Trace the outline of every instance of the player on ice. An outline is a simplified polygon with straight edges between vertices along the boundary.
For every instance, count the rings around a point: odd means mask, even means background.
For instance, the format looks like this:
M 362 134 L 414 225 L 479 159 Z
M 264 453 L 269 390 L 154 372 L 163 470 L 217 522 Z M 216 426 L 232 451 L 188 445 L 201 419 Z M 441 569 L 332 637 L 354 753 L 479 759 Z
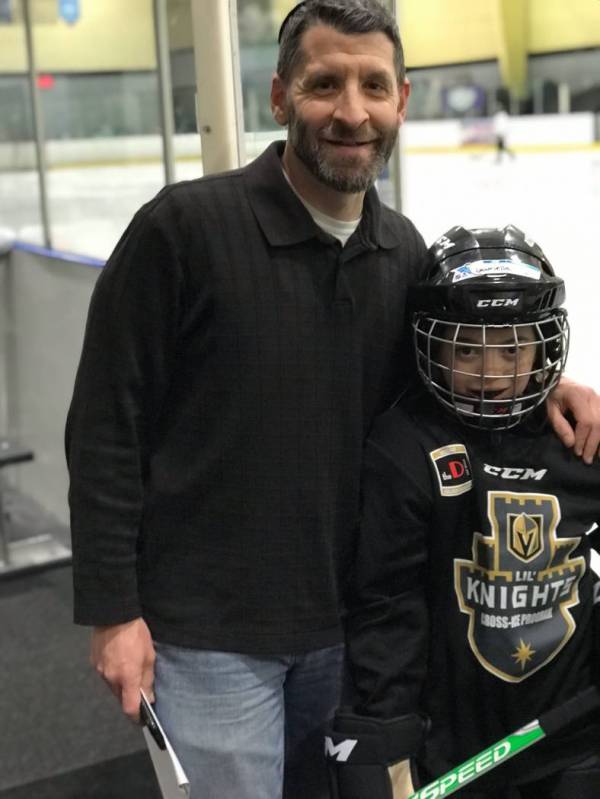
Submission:
M 590 569 L 590 546 L 597 543 L 600 514 L 600 464 L 586 465 L 562 445 L 547 424 L 544 401 L 564 370 L 569 334 L 562 284 L 539 246 L 512 225 L 501 229 L 451 229 L 431 247 L 429 278 L 414 289 L 412 318 L 417 366 L 425 387 L 379 418 L 366 443 L 362 492 L 363 511 L 347 605 L 346 630 L 352 703 L 338 712 L 326 742 L 334 799 L 402 799 L 547 710 L 575 697 L 598 681 L 598 604 L 594 610 L 595 575 Z M 600 795 L 600 717 L 592 712 L 460 789 L 455 796 L 476 799 L 598 799 Z M 422 797 L 436 799 L 446 794 L 434 787 Z
M 495 143 L 496 155 L 495 163 L 501 163 L 504 153 L 513 160 L 516 154 L 509 148 L 507 143 L 509 128 L 509 115 L 502 105 L 500 106 L 492 118 Z

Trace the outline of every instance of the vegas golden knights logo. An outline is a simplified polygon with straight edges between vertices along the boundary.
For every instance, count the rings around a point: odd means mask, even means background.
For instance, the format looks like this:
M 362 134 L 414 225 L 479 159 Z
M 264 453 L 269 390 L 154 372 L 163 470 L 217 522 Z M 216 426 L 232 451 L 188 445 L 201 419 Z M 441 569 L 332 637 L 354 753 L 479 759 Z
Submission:
M 472 543 L 472 560 L 456 559 L 454 563 L 455 590 L 461 612 L 469 615 L 468 638 L 471 649 L 482 666 L 502 680 L 519 683 L 551 661 L 566 644 L 575 631 L 575 623 L 568 608 L 579 603 L 579 583 L 585 571 L 585 557 L 571 557 L 581 538 L 558 537 L 557 529 L 561 516 L 558 499 L 553 495 L 513 492 L 489 491 L 487 513 L 491 535 L 474 532 Z
M 507 514 L 509 537 L 508 545 L 513 554 L 525 562 L 533 560 L 541 551 L 543 540 L 541 533 L 543 526 L 543 516 L 530 516 L 523 512 L 517 515 L 513 514 Z

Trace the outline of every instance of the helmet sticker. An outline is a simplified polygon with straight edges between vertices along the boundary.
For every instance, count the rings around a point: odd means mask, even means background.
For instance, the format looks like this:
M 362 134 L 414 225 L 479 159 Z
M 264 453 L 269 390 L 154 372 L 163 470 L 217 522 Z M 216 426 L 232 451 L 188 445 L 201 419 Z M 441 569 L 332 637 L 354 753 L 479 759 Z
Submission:
M 465 264 L 452 270 L 452 282 L 455 283 L 467 279 L 484 276 L 509 275 L 516 275 L 534 280 L 539 280 L 542 274 L 538 267 L 528 264 L 507 259 L 501 259 L 497 260 L 482 260 Z
M 443 235 L 433 244 L 443 250 L 452 248 L 456 246 L 456 243 L 449 238 L 445 235 Z

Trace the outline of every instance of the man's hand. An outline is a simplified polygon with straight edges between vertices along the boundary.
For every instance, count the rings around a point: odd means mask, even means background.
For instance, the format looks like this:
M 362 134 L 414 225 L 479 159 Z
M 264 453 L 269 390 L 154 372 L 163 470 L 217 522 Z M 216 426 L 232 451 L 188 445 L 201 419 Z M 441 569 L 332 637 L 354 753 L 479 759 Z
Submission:
M 600 445 L 600 396 L 592 389 L 563 376 L 558 385 L 549 396 L 547 402 L 547 408 L 548 418 L 558 436 L 566 447 L 573 447 L 576 455 L 581 456 L 587 464 L 591 464 L 598 453 Z M 565 412 L 570 412 L 575 420 L 575 431 L 565 416 Z
M 150 701 L 154 700 L 153 691 L 155 654 L 151 636 L 147 626 L 141 617 L 130 622 L 122 624 L 94 628 L 92 635 L 90 661 L 96 670 L 107 683 L 121 704 L 124 713 L 134 722 L 139 722 L 140 689 L 144 690 Z

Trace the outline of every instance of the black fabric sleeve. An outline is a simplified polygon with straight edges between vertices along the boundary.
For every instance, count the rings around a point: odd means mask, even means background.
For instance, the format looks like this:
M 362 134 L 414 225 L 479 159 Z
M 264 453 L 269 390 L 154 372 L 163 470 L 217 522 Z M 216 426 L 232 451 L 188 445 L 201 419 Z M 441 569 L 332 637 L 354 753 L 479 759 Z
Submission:
M 97 281 L 91 301 L 81 357 L 66 427 L 66 449 L 70 480 L 70 498 L 76 623 L 99 625 L 121 623 L 140 615 L 136 575 L 136 547 L 140 528 L 144 477 L 152 444 L 151 435 L 168 387 L 177 340 L 183 293 L 182 236 L 175 209 L 165 191 L 136 214 Z
M 414 424 L 398 407 L 383 416 L 376 424 L 366 443 L 362 482 L 362 516 L 353 577 L 347 600 L 348 611 L 345 623 L 348 649 L 348 669 L 355 712 L 361 715 L 390 718 L 418 712 L 420 691 L 425 674 L 427 661 L 428 617 L 425 586 L 428 525 L 431 512 L 431 483 L 424 453 L 414 433 Z
M 407 303 L 404 332 L 401 347 L 401 354 L 402 362 L 406 364 L 406 389 L 401 396 L 410 395 L 422 390 L 423 384 L 419 377 L 416 357 L 412 319 L 413 315 L 413 310 L 411 306 L 409 292 L 409 298 Z M 427 247 L 420 233 L 414 228 L 417 257 L 415 261 L 413 284 L 424 280 L 430 266 L 428 251 Z

